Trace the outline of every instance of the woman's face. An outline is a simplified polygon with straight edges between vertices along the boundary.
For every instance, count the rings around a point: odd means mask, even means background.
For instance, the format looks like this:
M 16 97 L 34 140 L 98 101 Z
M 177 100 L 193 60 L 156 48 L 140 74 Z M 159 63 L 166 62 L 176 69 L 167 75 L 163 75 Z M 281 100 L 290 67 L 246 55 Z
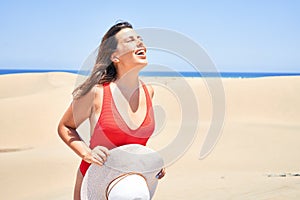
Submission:
M 135 68 L 141 68 L 147 65 L 148 64 L 146 56 L 146 48 L 142 40 L 141 36 L 138 35 L 133 29 L 129 28 L 125 28 L 121 30 L 115 36 L 118 42 L 117 49 L 113 54 L 112 59 L 118 68 L 119 67 L 125 68 L 128 70 Z

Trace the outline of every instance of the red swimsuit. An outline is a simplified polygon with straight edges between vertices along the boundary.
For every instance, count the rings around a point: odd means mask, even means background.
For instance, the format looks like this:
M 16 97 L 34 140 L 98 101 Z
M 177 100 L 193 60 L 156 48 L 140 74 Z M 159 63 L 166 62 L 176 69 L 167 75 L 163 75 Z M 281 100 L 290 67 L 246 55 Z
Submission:
M 146 145 L 149 138 L 152 134 L 154 130 L 155 126 L 154 117 L 151 100 L 146 86 L 143 83 L 142 85 L 145 92 L 147 109 L 145 118 L 141 125 L 136 129 L 130 129 L 118 111 L 114 102 L 110 88 L 109 83 L 105 83 L 107 84 L 103 84 L 103 99 L 102 110 L 100 116 L 96 125 L 92 136 L 90 140 L 90 148 L 92 149 L 97 146 L 104 146 L 110 149 L 127 144 L 137 144 Z M 84 176 L 90 164 L 82 160 L 80 167 L 80 170 L 83 176 Z

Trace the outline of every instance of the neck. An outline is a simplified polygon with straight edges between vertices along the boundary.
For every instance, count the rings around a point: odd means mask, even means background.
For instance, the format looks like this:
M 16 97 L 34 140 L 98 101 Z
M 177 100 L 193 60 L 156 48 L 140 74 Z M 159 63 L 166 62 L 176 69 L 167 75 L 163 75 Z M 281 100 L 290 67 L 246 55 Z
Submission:
M 130 97 L 139 87 L 139 78 L 138 73 L 139 75 L 139 69 L 131 69 L 130 71 L 126 71 L 118 70 L 118 77 L 116 81 L 115 82 L 119 89 L 120 89 L 124 96 Z

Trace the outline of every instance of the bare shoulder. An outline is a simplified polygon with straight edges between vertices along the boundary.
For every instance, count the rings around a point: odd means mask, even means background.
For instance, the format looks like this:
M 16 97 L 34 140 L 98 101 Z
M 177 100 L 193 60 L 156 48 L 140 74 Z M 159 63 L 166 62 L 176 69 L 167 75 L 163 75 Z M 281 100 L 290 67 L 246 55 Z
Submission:
M 98 93 L 101 93 L 103 89 L 102 85 L 98 84 L 94 86 L 86 93 L 86 94 L 82 96 L 75 100 L 79 102 L 81 101 L 82 102 L 93 102 L 94 98 L 100 94 Z
M 96 84 L 92 89 L 93 94 L 96 96 L 103 96 L 103 85 L 101 84 Z
M 92 89 L 93 97 L 94 95 L 93 102 L 93 112 L 97 113 L 101 111 L 103 98 L 103 85 L 101 84 L 96 84 Z
M 154 95 L 154 90 L 151 84 L 146 84 L 146 86 L 150 96 L 151 96 L 152 99 Z
M 100 104 L 99 100 L 101 100 L 103 95 L 103 86 L 100 84 L 96 84 L 98 85 L 93 86 L 91 90 L 88 91 L 85 95 L 80 97 L 80 98 L 74 100 L 73 103 L 73 107 L 80 110 L 83 109 L 88 110 L 92 110 L 96 107 L 100 106 Z
M 154 94 L 154 90 L 151 84 L 144 81 L 145 80 L 140 79 L 141 83 L 146 86 L 148 92 L 151 98 L 153 98 Z
M 76 127 L 78 127 L 82 122 L 88 118 L 94 113 L 96 107 L 96 109 L 98 109 L 101 103 L 97 103 L 100 101 L 95 101 L 100 98 L 101 98 L 101 95 L 98 94 L 101 93 L 102 87 L 97 85 L 98 86 L 92 86 L 94 87 L 85 94 L 86 95 L 81 96 L 78 98 L 73 99 L 71 106 L 71 111 L 72 111 L 71 115 L 73 116 Z

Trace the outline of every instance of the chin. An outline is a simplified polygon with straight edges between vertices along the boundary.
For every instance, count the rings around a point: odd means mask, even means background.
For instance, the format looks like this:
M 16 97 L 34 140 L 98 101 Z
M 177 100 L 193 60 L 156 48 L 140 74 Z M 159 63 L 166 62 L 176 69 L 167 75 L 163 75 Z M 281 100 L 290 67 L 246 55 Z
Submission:
M 143 68 L 147 66 L 148 64 L 148 62 L 144 62 L 146 63 L 142 63 L 137 66 L 142 69 Z
M 143 68 L 148 65 L 148 61 L 146 60 L 142 60 L 144 61 L 140 61 L 135 64 L 135 66 L 139 68 Z

